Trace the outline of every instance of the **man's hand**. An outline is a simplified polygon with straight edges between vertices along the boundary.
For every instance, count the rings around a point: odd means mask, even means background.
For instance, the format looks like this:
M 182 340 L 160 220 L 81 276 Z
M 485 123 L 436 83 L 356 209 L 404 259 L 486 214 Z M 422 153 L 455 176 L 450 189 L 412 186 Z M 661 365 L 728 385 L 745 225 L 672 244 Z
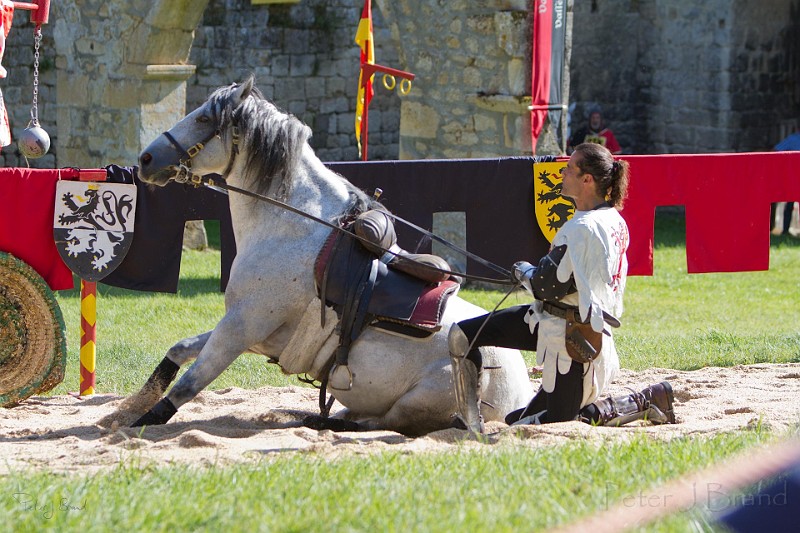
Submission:
M 519 261 L 514 264 L 512 271 L 512 281 L 521 284 L 525 284 L 532 278 L 535 273 L 536 269 L 532 264 L 526 261 Z

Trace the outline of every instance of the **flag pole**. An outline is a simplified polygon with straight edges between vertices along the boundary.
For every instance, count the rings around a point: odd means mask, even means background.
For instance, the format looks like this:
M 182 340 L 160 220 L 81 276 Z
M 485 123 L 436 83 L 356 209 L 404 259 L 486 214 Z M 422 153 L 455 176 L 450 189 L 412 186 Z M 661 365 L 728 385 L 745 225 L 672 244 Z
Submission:
M 388 76 L 392 81 L 390 86 L 385 80 L 384 85 L 391 90 L 396 86 L 396 78 L 400 78 L 408 81 L 408 86 L 404 88 L 401 82 L 400 92 L 405 95 L 410 90 L 411 82 L 415 79 L 415 75 L 409 72 L 373 63 L 361 63 L 360 77 L 361 84 L 366 94 L 366 86 L 370 81 L 376 72 L 382 72 L 386 80 Z M 360 125 L 361 129 L 361 151 L 362 161 L 367 161 L 368 131 L 368 108 L 369 102 L 364 102 L 362 112 Z

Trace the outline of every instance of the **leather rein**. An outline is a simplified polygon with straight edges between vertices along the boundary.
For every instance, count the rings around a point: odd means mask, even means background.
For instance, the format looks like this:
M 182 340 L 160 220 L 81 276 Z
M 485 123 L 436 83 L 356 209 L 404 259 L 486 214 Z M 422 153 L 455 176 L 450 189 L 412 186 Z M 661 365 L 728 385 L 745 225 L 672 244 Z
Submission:
M 206 143 L 215 137 L 221 137 L 221 131 L 218 129 L 186 150 L 167 130 L 162 134 L 183 156 L 178 165 L 172 167 L 177 171 L 173 180 L 182 184 L 190 183 L 196 186 L 202 185 L 224 194 L 230 191 L 250 197 L 276 206 L 309 219 L 337 231 L 345 233 L 349 236 L 393 256 L 400 256 L 397 252 L 379 246 L 375 243 L 359 236 L 338 225 L 315 216 L 276 199 L 228 184 L 223 178 L 216 179 L 207 175 L 202 176 L 194 173 L 191 167 L 192 159 L 205 147 Z M 507 270 L 457 246 L 453 243 L 425 229 L 391 213 L 385 213 L 393 219 L 403 224 L 494 271 L 503 275 L 504 279 L 492 278 L 442 269 L 426 264 L 422 267 L 450 275 L 483 282 L 518 287 L 518 283 L 511 280 L 511 273 Z M 232 169 L 235 159 L 239 152 L 239 136 L 237 126 L 232 126 L 232 145 L 231 154 L 225 170 L 222 175 L 226 175 Z

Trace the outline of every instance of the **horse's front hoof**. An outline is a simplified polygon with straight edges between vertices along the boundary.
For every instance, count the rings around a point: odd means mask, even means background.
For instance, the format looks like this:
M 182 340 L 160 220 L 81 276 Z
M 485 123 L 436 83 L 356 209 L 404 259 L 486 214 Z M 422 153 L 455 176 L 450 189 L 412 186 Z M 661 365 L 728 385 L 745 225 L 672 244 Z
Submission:
M 359 431 L 360 429 L 359 425 L 355 422 L 334 418 L 323 417 L 319 415 L 309 415 L 303 419 L 303 426 L 320 431 L 327 429 L 335 432 L 354 431 Z
M 173 415 L 177 412 L 177 409 L 171 401 L 167 398 L 163 398 L 151 409 L 130 426 L 133 427 L 137 427 L 153 425 L 162 425 L 169 421 Z

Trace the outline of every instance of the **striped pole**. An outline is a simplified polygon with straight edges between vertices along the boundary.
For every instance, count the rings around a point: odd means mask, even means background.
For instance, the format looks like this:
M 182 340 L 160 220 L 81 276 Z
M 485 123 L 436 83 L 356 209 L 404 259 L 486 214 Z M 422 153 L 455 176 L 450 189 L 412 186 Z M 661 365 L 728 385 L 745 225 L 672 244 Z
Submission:
M 96 337 L 96 282 L 81 281 L 81 335 L 80 358 L 80 380 L 79 393 L 81 397 L 94 395 L 95 389 Z

